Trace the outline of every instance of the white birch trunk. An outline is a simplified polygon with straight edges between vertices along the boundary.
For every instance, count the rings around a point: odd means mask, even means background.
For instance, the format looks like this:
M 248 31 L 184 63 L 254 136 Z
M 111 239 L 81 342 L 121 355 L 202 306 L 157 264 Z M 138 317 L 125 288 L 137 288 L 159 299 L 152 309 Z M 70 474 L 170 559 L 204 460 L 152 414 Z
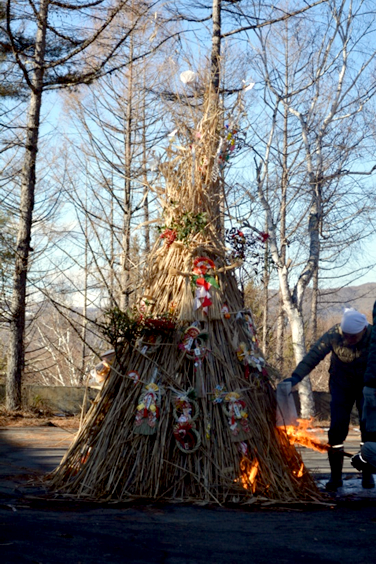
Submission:
M 306 353 L 303 317 L 297 310 L 293 310 L 290 320 L 292 338 L 295 360 L 297 364 L 303 359 Z M 305 377 L 298 386 L 298 390 L 300 402 L 300 416 L 304 419 L 308 419 L 315 415 L 315 408 L 311 384 L 309 377 Z

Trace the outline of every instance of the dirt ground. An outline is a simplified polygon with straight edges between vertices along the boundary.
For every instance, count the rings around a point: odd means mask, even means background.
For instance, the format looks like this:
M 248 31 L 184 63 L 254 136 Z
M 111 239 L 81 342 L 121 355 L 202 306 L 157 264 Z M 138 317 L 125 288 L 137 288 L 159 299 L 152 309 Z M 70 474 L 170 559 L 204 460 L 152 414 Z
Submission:
M 310 508 L 286 507 L 246 510 L 226 508 L 150 504 L 137 507 L 119 507 L 97 506 L 65 502 L 50 504 L 25 500 L 17 505 L 0 506 L 0 556 L 2 564 L 121 564 L 125 563 L 140 564 L 279 564 L 374 564 L 376 560 L 374 546 L 376 535 L 376 512 L 374 507 L 358 504 L 326 507 L 319 510 Z
M 307 564 L 376 564 L 375 544 L 376 532 L 376 492 L 371 489 L 369 497 L 359 498 L 359 486 L 352 492 L 351 488 L 339 495 L 326 498 L 323 504 L 270 505 L 237 507 L 220 507 L 155 503 L 95 504 L 46 495 L 42 478 L 58 464 L 79 425 L 79 417 L 30 412 L 19 414 L 6 414 L 3 410 L 0 414 L 0 486 L 0 563 L 5 564 L 118 564 L 122 563 L 147 564 L 292 564 L 300 562 Z M 312 463 L 313 468 L 319 469 L 318 479 L 326 476 L 318 465 L 323 455 L 312 453 Z M 347 482 L 361 481 L 356 477 Z
M 50 426 L 55 426 L 68 429 L 78 429 L 80 422 L 80 416 L 76 415 L 54 414 L 56 413 L 39 410 L 19 411 L 11 412 L 7 411 L 4 407 L 0 407 L 0 427 L 27 427 Z

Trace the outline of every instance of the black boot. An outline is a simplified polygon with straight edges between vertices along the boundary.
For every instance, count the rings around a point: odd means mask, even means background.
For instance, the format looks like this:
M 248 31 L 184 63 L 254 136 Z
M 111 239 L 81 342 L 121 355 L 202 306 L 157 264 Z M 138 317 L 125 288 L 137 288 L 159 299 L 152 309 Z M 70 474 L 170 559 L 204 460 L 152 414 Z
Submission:
M 374 469 L 371 465 L 368 464 L 368 462 L 364 461 L 365 463 L 362 467 L 361 469 L 362 473 L 362 487 L 365 489 L 371 489 L 375 487 L 374 479 L 372 474 Z M 367 434 L 367 440 L 373 440 L 375 438 L 373 435 L 371 439 L 368 435 L 370 434 Z M 361 450 L 364 445 L 364 442 L 361 442 L 360 444 Z M 364 460 L 364 456 L 361 456 L 361 459 Z
M 365 489 L 371 489 L 375 487 L 375 484 L 373 476 L 368 470 L 363 470 L 362 475 L 362 487 Z
M 344 456 L 344 450 L 342 444 L 341 446 L 331 447 L 328 452 L 329 463 L 331 470 L 331 476 L 329 481 L 326 485 L 326 491 L 337 491 L 337 489 L 343 485 L 342 478 L 342 472 Z

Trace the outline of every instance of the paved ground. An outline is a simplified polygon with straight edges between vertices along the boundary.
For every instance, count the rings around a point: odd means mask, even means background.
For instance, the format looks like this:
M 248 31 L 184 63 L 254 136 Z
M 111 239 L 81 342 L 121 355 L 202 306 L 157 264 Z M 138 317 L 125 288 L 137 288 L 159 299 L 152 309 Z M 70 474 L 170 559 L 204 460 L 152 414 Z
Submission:
M 38 478 L 58 464 L 72 438 L 71 432 L 54 427 L 36 427 L 32 428 L 0 428 L 0 563 L 5 564 L 82 564 L 155 563 L 178 564 L 223 563 L 230 564 L 269 563 L 273 560 L 277 564 L 304 562 L 308 564 L 341 563 L 376 564 L 376 490 L 362 490 L 358 475 L 346 459 L 344 487 L 328 505 L 316 507 L 300 506 L 251 508 L 247 510 L 191 506 L 150 504 L 140 507 L 116 507 L 42 500 L 43 484 Z M 307 467 L 313 472 L 320 486 L 324 484 L 329 470 L 325 455 L 303 449 L 303 457 Z M 349 452 L 358 452 L 359 430 L 353 429 L 345 446 Z

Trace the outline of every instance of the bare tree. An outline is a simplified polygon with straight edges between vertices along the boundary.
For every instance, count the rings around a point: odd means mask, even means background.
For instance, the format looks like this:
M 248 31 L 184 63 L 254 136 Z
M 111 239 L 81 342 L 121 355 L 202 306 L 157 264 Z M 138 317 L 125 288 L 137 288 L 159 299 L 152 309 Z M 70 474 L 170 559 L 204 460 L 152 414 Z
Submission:
M 20 217 L 19 221 L 12 295 L 7 381 L 7 408 L 16 409 L 21 406 L 21 382 L 24 363 L 24 344 L 26 291 L 36 182 L 36 167 L 43 91 L 56 88 L 67 87 L 85 82 L 89 83 L 119 62 L 116 58 L 116 53 L 131 34 L 131 27 L 121 29 L 116 41 L 109 41 L 108 31 L 115 26 L 117 19 L 129 5 L 128 0 L 119 0 L 110 8 L 101 0 L 87 3 L 58 5 L 48 0 L 41 0 L 39 4 L 20 4 L 12 0 L 6 0 L 6 33 L 12 49 L 12 54 L 18 73 L 29 90 L 29 108 L 25 136 L 20 202 Z M 26 21 L 33 22 L 36 30 L 35 36 L 31 37 L 27 45 L 20 45 L 17 39 L 20 30 Z M 134 10 L 134 27 L 149 10 L 149 5 L 145 4 Z M 74 10 L 74 19 L 70 17 Z M 85 17 L 85 26 L 81 25 Z
M 342 1 L 333 1 L 314 18 L 310 11 L 311 20 L 288 20 L 283 24 L 274 26 L 267 31 L 256 31 L 260 44 L 259 56 L 255 58 L 260 76 L 265 86 L 264 94 L 265 112 L 262 119 L 269 119 L 270 127 L 262 159 L 259 151 L 256 155 L 257 185 L 258 197 L 267 219 L 271 253 L 278 272 L 283 306 L 291 327 L 296 362 L 300 361 L 306 352 L 303 301 L 305 291 L 318 268 L 320 259 L 324 261 L 323 242 L 338 255 L 350 244 L 360 240 L 364 234 L 356 236 L 357 227 L 370 209 L 366 191 L 353 189 L 355 175 L 371 172 L 372 167 L 367 170 L 367 155 L 369 136 L 369 126 L 364 108 L 375 94 L 374 83 L 369 79 L 374 67 L 375 51 L 368 45 L 368 34 L 374 31 L 374 15 L 365 24 L 362 15 L 363 2 L 352 4 Z M 303 418 L 313 414 L 313 404 L 309 380 L 305 379 L 299 386 Z M 354 157 L 360 154 L 364 160 L 363 171 L 355 166 Z M 359 57 L 359 45 L 364 47 L 363 56 Z M 351 190 L 348 180 L 352 176 Z M 266 186 L 270 196 L 266 198 Z

